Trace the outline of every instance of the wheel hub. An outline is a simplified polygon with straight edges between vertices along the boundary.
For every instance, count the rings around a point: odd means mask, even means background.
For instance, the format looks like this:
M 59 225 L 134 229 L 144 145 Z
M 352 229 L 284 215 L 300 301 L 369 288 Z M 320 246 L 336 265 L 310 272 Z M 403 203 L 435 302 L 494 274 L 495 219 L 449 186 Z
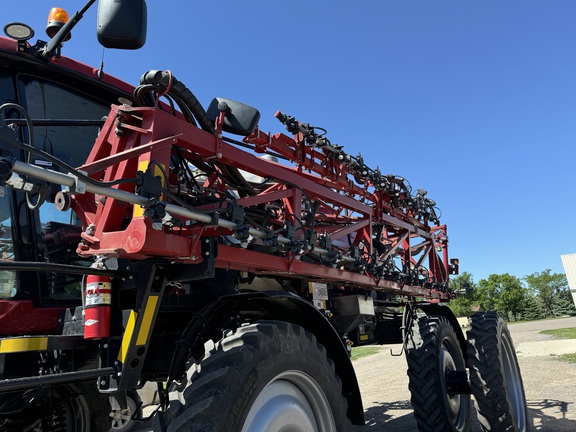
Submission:
M 462 379 L 462 374 L 464 374 L 465 383 L 467 382 L 466 373 L 463 364 L 458 364 L 454 356 L 457 351 L 457 347 L 453 345 L 451 339 L 445 339 L 441 345 L 439 358 L 440 364 L 440 370 L 443 374 L 441 381 L 442 384 L 446 410 L 452 424 L 458 429 L 464 425 L 468 416 L 468 404 L 467 397 L 461 396 L 463 392 L 459 391 L 463 386 L 459 384 Z
M 270 381 L 258 395 L 251 408 L 245 420 L 242 432 L 251 432 L 264 431 L 271 432 L 289 430 L 293 432 L 302 432 L 311 431 L 326 432 L 333 431 L 335 427 L 329 404 L 323 392 L 316 382 L 306 374 L 300 371 L 286 371 Z

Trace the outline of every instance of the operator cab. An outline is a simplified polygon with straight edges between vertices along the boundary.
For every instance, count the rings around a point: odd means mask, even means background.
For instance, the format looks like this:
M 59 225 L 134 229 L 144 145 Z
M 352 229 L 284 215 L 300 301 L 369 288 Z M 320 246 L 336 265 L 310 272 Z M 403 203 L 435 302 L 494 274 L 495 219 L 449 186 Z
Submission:
M 118 103 L 118 97 L 131 100 L 132 87 L 111 77 L 95 77 L 92 69 L 71 60 L 72 66 L 64 69 L 51 62 L 52 57 L 60 57 L 62 42 L 71 39 L 73 28 L 96 0 L 89 0 L 80 11 L 71 16 L 63 9 L 53 8 L 49 15 L 46 30 L 50 42 L 37 41 L 34 46 L 29 43 L 36 33 L 28 24 L 16 22 L 4 26 L 4 33 L 16 43 L 16 48 L 6 40 L 0 40 L 0 110 L 7 122 L 16 125 L 19 140 L 42 150 L 74 167 L 83 166 L 112 104 Z M 56 210 L 54 198 L 59 189 L 52 187 L 45 203 L 36 212 L 33 204 L 34 198 L 11 190 L 5 186 L 0 186 L 0 263 L 12 263 L 21 261 L 81 265 L 90 265 L 88 261 L 77 256 L 75 250 L 80 238 L 81 227 L 74 213 L 70 210 L 64 212 Z M 81 300 L 81 276 L 45 271 L 18 271 L 0 267 L 0 300 L 33 302 L 34 307 L 67 307 Z M 146 4 L 144 0 L 121 2 L 113 0 L 100 0 L 98 6 L 97 36 L 100 43 L 107 48 L 128 49 L 139 49 L 146 40 Z M 29 156 L 0 144 L 0 156 L 15 156 L 21 160 L 56 171 L 58 167 L 41 157 Z M 34 333 L 34 329 L 24 324 L 19 329 L 3 321 L 0 334 Z M 24 108 L 30 118 L 26 119 L 16 106 Z
M 12 118 L 19 125 L 22 115 L 8 104 L 18 104 L 27 111 L 34 125 L 30 131 L 34 146 L 74 167 L 81 166 L 85 161 L 98 134 L 99 125 L 108 113 L 110 104 L 115 102 L 117 94 L 104 92 L 99 88 L 76 78 L 74 87 L 69 86 L 70 80 L 58 74 L 51 74 L 41 78 L 36 68 L 32 65 L 11 62 L 0 55 L 0 107 L 8 124 Z M 24 194 L 11 191 L 7 186 L 0 186 L 0 251 L 2 261 L 34 261 L 83 265 L 75 253 L 75 245 L 79 242 L 80 227 L 74 213 L 70 210 L 63 212 L 57 210 L 54 204 L 54 196 L 60 189 L 52 188 L 46 202 L 36 211 L 28 207 Z M 0 299 L 33 299 L 45 304 L 57 304 L 80 300 L 80 276 L 51 273 L 40 273 L 38 278 L 28 272 L 17 272 L 13 270 L 0 270 Z M 35 165 L 58 171 L 58 167 L 41 157 L 33 156 L 29 161 Z M 26 127 L 19 127 L 19 140 L 26 143 L 31 142 Z M 41 285 L 41 297 L 34 299 L 32 293 L 37 291 L 31 288 L 37 284 Z M 8 149 L 1 149 L 4 156 L 9 154 Z M 19 159 L 28 159 L 20 154 Z M 33 197 L 27 201 L 34 201 Z

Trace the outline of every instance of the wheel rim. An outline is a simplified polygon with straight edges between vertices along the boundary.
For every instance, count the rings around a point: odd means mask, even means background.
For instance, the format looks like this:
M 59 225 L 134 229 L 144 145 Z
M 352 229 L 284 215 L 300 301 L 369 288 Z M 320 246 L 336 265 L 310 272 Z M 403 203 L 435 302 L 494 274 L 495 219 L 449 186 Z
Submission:
M 446 375 L 451 372 L 464 370 L 464 362 L 459 350 L 450 338 L 445 338 L 442 343 L 439 354 L 440 366 L 439 370 L 441 371 L 442 377 L 441 381 L 446 409 L 450 422 L 457 430 L 461 430 L 465 426 L 467 422 L 469 406 L 467 396 L 449 393 Z
M 119 431 L 126 430 L 130 427 L 133 422 L 132 417 L 136 409 L 136 403 L 131 397 L 127 397 L 127 409 L 114 410 L 109 414 L 112 419 L 111 430 L 114 431 Z
M 502 365 L 506 388 L 510 401 L 513 416 L 518 431 L 526 431 L 526 408 L 524 403 L 525 397 L 520 373 L 515 356 L 513 345 L 508 335 L 503 334 L 501 339 L 502 341 Z
M 257 396 L 249 411 L 241 432 L 249 432 L 264 431 L 271 432 L 285 430 L 293 432 L 315 431 L 322 432 L 335 431 L 335 423 L 328 400 L 319 385 L 306 373 L 299 371 L 285 371 L 272 379 Z

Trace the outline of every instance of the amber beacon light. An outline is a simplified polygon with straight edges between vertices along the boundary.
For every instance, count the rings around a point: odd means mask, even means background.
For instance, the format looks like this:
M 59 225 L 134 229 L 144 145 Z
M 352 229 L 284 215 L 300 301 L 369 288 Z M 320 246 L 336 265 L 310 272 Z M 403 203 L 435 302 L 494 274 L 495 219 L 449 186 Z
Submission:
M 69 19 L 69 15 L 64 9 L 55 7 L 51 9 L 48 16 L 48 20 L 46 28 L 46 34 L 52 39 L 58 32 L 66 23 Z M 64 41 L 68 41 L 71 37 L 71 33 L 65 37 Z

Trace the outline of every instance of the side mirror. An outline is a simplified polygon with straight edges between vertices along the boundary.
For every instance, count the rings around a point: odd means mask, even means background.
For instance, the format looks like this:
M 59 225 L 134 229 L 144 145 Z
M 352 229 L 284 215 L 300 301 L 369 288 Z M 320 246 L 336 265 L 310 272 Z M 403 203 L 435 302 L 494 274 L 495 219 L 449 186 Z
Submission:
M 99 43 L 107 48 L 126 49 L 139 49 L 144 45 L 146 40 L 147 18 L 147 8 L 145 0 L 100 0 L 98 6 L 97 29 L 97 35 Z
M 260 114 L 258 110 L 246 104 L 232 100 L 223 98 L 214 98 L 208 108 L 207 113 L 208 117 L 214 124 L 221 111 L 225 111 L 225 119 L 221 129 L 227 132 L 238 135 L 247 136 L 253 132 L 257 126 L 260 118 Z

